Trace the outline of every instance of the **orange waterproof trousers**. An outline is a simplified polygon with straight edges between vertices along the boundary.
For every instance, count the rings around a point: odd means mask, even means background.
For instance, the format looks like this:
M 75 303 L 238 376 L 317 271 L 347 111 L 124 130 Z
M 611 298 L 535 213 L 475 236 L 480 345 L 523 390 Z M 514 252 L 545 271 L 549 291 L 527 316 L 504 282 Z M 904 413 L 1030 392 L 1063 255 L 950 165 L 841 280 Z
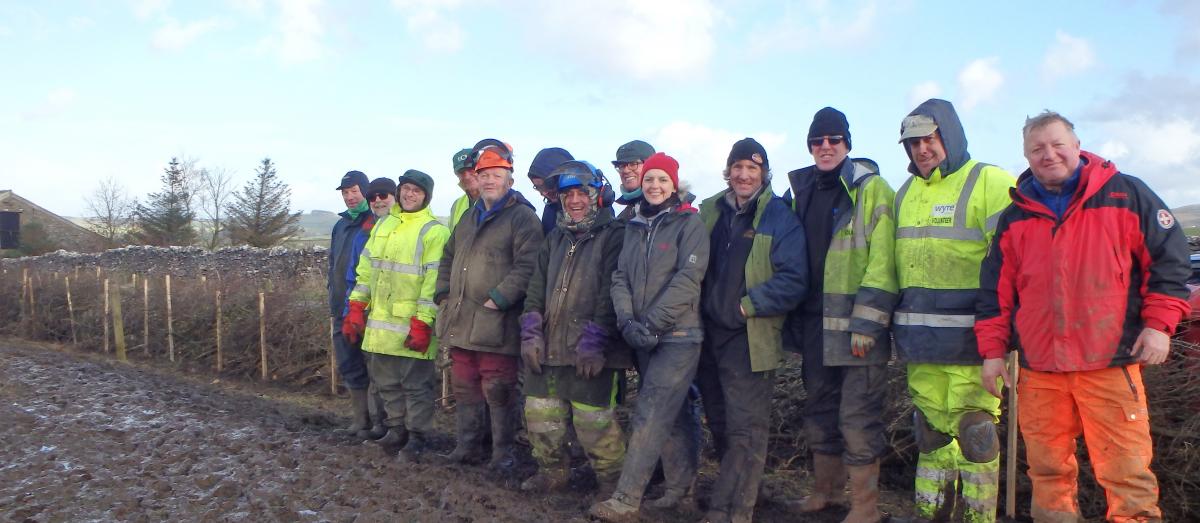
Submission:
M 1018 385 L 1019 425 L 1025 443 L 1033 491 L 1031 513 L 1036 522 L 1080 521 L 1077 497 L 1078 464 L 1075 456 L 1077 439 L 1082 433 L 1098 483 L 1105 489 L 1107 502 L 1107 520 L 1116 522 L 1161 520 L 1161 512 L 1157 505 L 1159 492 L 1156 478 L 1150 469 L 1153 452 L 1140 364 L 1089 371 L 1054 373 L 1022 369 Z

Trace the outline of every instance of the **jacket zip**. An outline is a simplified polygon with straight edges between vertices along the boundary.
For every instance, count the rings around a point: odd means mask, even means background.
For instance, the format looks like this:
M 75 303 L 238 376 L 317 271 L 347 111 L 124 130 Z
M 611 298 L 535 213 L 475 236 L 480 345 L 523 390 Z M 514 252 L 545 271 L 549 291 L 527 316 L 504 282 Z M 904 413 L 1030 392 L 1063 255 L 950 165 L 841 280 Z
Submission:
M 574 253 L 581 244 L 593 236 L 589 235 L 574 241 L 573 241 L 566 255 L 567 259 L 565 264 L 558 284 L 554 291 L 562 290 L 561 296 L 555 298 L 554 306 L 551 310 L 553 311 L 553 318 L 551 322 L 551 332 L 558 332 L 558 326 L 568 288 L 569 278 L 573 271 Z M 556 291 L 554 295 L 559 294 Z

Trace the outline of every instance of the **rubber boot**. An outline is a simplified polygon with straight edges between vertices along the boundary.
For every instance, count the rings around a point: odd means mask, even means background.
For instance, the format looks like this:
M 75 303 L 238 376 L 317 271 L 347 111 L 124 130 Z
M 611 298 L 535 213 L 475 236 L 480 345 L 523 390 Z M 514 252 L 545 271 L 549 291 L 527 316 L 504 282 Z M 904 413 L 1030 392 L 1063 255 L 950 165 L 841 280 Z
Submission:
M 565 459 L 560 459 L 560 463 L 547 467 L 540 467 L 535 475 L 522 482 L 520 486 L 520 490 L 526 492 L 536 492 L 541 493 L 554 491 L 562 489 L 567 486 L 569 477 L 568 461 Z
M 619 493 L 615 493 L 612 497 L 604 501 L 592 505 L 589 510 L 589 515 L 597 519 L 608 522 L 620 523 L 637 521 L 639 517 L 639 507 L 633 504 L 627 499 Z
M 878 508 L 879 491 L 878 484 L 880 463 L 876 461 L 870 464 L 847 467 L 849 472 L 851 495 L 851 510 L 841 523 L 875 523 L 881 521 L 883 517 Z
M 676 509 L 687 495 L 687 491 L 682 489 L 674 488 L 667 488 L 662 496 L 647 503 L 650 507 L 661 510 Z
M 382 398 L 373 390 L 369 391 L 368 407 L 369 415 L 372 421 L 371 427 L 360 430 L 357 434 L 358 438 L 369 440 L 377 440 L 387 435 L 388 429 L 383 423 L 386 414 Z
M 847 475 L 847 470 L 840 455 L 832 455 L 813 453 L 814 485 L 812 493 L 798 501 L 788 504 L 802 513 L 808 513 L 820 511 L 835 505 L 845 505 L 847 501 L 845 490 Z
M 368 393 L 366 389 L 349 389 L 351 404 L 351 409 L 352 421 L 350 425 L 344 428 L 335 431 L 338 435 L 347 436 L 357 436 L 358 432 L 368 428 L 370 423 L 370 419 L 368 403 Z
M 408 464 L 419 463 L 420 458 L 425 452 L 427 448 L 427 439 L 425 433 L 414 431 L 410 431 L 407 443 L 399 452 L 397 460 L 399 463 Z
M 450 454 L 443 457 L 445 461 L 452 464 L 479 464 L 483 459 L 481 446 L 484 433 L 484 421 L 486 413 L 486 405 L 482 403 L 470 404 L 460 403 L 455 406 L 456 424 L 456 446 Z
M 486 467 L 492 471 L 503 475 L 513 472 L 515 468 L 514 444 L 517 425 L 517 415 L 516 410 L 512 405 L 503 407 L 491 409 L 491 418 L 492 449 L 491 458 Z
M 388 429 L 383 437 L 372 441 L 373 444 L 377 445 L 386 453 L 391 455 L 396 453 L 410 441 L 410 435 L 403 426 L 393 427 Z

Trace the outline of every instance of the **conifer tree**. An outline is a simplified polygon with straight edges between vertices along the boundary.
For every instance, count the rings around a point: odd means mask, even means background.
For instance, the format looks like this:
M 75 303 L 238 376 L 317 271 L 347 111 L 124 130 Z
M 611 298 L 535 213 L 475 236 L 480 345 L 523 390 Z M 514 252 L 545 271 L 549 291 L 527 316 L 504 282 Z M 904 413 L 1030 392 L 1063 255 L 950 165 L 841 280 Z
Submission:
M 292 213 L 290 209 L 290 200 L 291 192 L 287 184 L 278 179 L 275 166 L 269 158 L 264 158 L 256 170 L 256 176 L 245 184 L 240 191 L 234 193 L 233 200 L 227 209 L 228 219 L 227 229 L 233 245 L 247 245 L 263 248 L 277 245 L 286 239 L 300 232 L 298 224 L 301 212 Z
M 136 227 L 133 236 L 143 244 L 159 246 L 190 246 L 196 241 L 196 232 L 193 226 L 194 213 L 190 206 L 191 198 L 184 170 L 178 158 L 172 158 L 161 177 L 162 191 L 147 195 L 144 204 L 138 204 L 135 214 Z

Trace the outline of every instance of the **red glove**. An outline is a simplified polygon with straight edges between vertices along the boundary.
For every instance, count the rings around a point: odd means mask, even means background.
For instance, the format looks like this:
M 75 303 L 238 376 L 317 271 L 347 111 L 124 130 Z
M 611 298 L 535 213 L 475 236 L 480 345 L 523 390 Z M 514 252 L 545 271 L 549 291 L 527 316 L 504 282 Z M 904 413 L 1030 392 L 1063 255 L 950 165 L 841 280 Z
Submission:
M 410 318 L 410 323 L 409 334 L 405 340 L 404 345 L 411 350 L 423 354 L 428 350 L 431 340 L 431 327 L 425 322 L 414 316 Z
M 355 301 L 349 301 L 349 313 L 345 316 L 342 328 L 342 335 L 351 343 L 357 343 L 365 330 L 366 320 L 366 315 L 365 310 L 367 306 L 367 302 Z

